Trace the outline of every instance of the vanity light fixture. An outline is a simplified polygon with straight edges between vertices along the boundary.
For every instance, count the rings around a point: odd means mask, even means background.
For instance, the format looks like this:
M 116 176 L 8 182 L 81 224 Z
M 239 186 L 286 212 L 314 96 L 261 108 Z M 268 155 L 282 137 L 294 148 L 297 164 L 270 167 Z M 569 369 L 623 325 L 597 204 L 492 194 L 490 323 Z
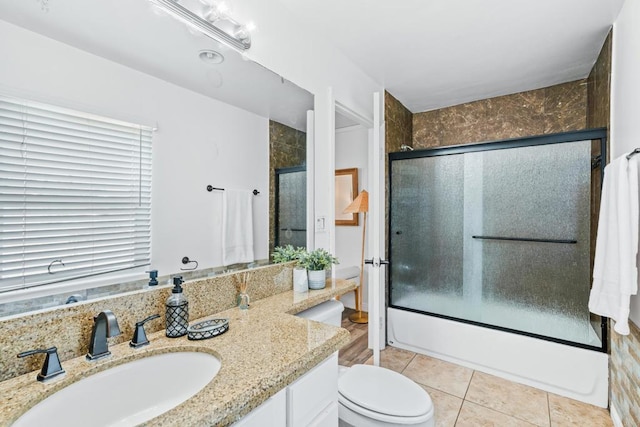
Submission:
M 197 14 L 173 0 L 148 0 L 162 10 L 166 12 L 174 18 L 205 35 L 235 49 L 242 51 L 249 49 L 251 45 L 251 41 L 250 32 L 253 25 L 241 25 L 223 13 L 219 8 L 214 10 L 220 13 L 204 13 L 210 20 L 201 17 Z

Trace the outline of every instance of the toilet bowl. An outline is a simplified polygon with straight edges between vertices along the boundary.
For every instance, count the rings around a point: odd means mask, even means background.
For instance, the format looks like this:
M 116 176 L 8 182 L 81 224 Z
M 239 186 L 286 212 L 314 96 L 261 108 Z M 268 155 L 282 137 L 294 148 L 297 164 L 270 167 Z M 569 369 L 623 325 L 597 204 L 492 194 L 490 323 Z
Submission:
M 365 365 L 355 365 L 350 368 L 340 367 L 339 387 L 339 411 L 340 427 L 394 427 L 398 426 L 431 427 L 435 426 L 433 402 L 427 392 L 408 378 L 394 371 L 381 367 Z
M 366 365 L 355 365 L 350 368 L 340 366 L 338 386 L 338 397 L 339 427 L 346 427 L 434 427 L 435 423 L 433 402 L 427 392 L 410 379 L 394 371 L 381 367 Z M 298 314 L 298 316 L 339 326 L 342 312 L 344 308 L 341 302 L 332 300 Z

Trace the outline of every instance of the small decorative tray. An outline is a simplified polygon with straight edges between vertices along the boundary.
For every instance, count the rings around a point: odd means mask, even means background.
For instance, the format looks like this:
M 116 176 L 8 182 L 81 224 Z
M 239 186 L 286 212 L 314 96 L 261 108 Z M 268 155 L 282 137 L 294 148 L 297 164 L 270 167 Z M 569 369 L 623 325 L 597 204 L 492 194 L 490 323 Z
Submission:
M 196 323 L 187 328 L 187 336 L 189 340 L 200 340 L 212 338 L 226 332 L 229 328 L 229 319 L 223 318 L 219 318 L 215 319 L 211 319 Z

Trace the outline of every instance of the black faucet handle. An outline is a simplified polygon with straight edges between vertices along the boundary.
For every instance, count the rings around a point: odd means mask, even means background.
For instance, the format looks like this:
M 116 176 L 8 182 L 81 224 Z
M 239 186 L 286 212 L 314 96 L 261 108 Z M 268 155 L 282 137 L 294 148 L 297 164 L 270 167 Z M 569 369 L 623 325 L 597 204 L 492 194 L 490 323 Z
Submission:
M 39 349 L 31 350 L 19 353 L 16 357 L 22 358 L 37 354 L 45 353 L 46 355 L 41 371 L 37 376 L 37 381 L 43 382 L 65 373 L 65 372 L 62 368 L 57 352 L 57 348 L 56 346 L 46 349 Z
M 129 345 L 134 348 L 138 348 L 143 346 L 149 344 L 144 327 L 144 324 L 150 321 L 160 317 L 159 313 L 154 315 L 150 316 L 143 320 L 136 323 L 135 328 L 134 334 L 131 341 L 130 341 Z

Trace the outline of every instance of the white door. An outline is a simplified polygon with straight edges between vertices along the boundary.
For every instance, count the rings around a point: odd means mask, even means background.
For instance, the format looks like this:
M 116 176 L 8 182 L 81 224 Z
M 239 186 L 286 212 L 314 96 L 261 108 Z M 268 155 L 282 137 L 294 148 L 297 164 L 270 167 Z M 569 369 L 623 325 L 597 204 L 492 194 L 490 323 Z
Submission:
M 374 122 L 372 132 L 372 141 L 370 154 L 371 188 L 369 212 L 370 224 L 369 253 L 371 257 L 367 264 L 369 276 L 369 299 L 371 303 L 369 309 L 369 330 L 370 344 L 373 349 L 374 359 L 374 365 L 379 366 L 380 356 L 379 351 L 385 347 L 385 321 L 384 304 L 386 270 L 384 256 L 385 229 L 384 225 L 385 201 L 384 144 L 384 124 L 382 120 L 382 98 L 380 92 L 375 92 L 373 98 L 373 104 Z
M 306 242 L 306 247 L 309 251 L 315 248 L 315 230 L 314 226 L 315 210 L 315 191 L 314 187 L 315 183 L 314 157 L 315 141 L 314 137 L 315 127 L 315 118 L 313 109 L 312 110 L 307 111 L 307 124 L 306 135 L 307 139 L 306 146 L 306 158 L 307 202 L 306 208 L 307 216 L 306 233 L 307 237 Z

